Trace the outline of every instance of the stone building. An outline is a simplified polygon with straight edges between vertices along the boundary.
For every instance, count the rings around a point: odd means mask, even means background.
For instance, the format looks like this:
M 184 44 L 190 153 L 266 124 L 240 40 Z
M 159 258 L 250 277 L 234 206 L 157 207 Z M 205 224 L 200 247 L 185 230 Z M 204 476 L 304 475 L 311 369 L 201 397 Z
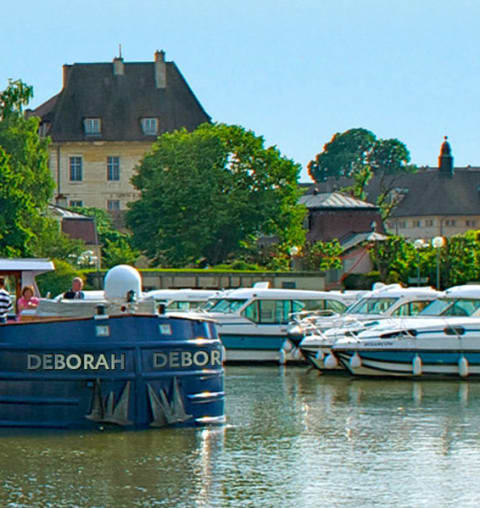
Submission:
M 480 229 L 480 167 L 455 167 L 451 147 L 446 137 L 440 148 L 438 167 L 420 167 L 416 173 L 373 177 L 366 189 L 368 202 L 375 203 L 379 195 L 387 188 L 391 189 L 391 197 L 396 204 L 385 223 L 386 228 L 389 233 L 405 237 L 410 240 L 420 239 L 429 240 L 437 236 L 450 237 L 454 235 L 464 233 L 469 230 Z M 314 185 L 318 192 L 331 192 L 351 184 L 348 179 L 330 180 Z
M 190 132 L 202 123 L 210 121 L 210 117 L 204 110 L 174 62 L 166 62 L 164 51 L 156 51 L 153 62 L 139 62 L 125 63 L 121 57 L 115 58 L 112 63 L 79 63 L 63 66 L 63 87 L 60 93 L 26 114 L 40 116 L 40 135 L 51 137 L 50 154 L 50 168 L 56 184 L 56 203 L 64 207 L 79 206 L 94 207 L 110 211 L 115 216 L 125 209 L 128 202 L 136 199 L 138 195 L 130 182 L 135 167 L 159 135 L 184 127 Z
M 437 236 L 450 237 L 454 235 L 464 233 L 469 230 L 480 229 L 480 167 L 455 167 L 450 145 L 446 137 L 440 149 L 437 168 L 424 167 L 420 168 L 417 173 L 399 177 L 396 181 L 394 191 L 399 202 L 392 212 L 386 224 L 391 233 L 413 240 L 420 238 L 429 240 Z M 372 186 L 372 193 L 376 188 Z
M 307 241 L 314 243 L 318 241 L 327 242 L 337 239 L 343 249 L 342 260 L 342 268 L 328 270 L 326 274 L 326 288 L 329 289 L 341 287 L 341 280 L 350 273 L 365 273 L 370 271 L 373 267 L 368 250 L 372 243 L 386 239 L 385 231 L 379 208 L 371 203 L 369 203 L 340 192 L 319 192 L 316 187 L 311 187 L 300 199 L 300 203 L 304 204 L 308 209 L 306 229 L 307 233 Z
M 307 232 L 307 240 L 312 243 L 319 241 L 327 242 L 336 239 L 340 240 L 355 234 L 369 232 L 374 230 L 384 234 L 384 228 L 378 207 L 372 204 L 340 192 L 319 192 L 314 186 L 300 198 L 299 202 L 307 207 L 308 211 L 306 228 Z

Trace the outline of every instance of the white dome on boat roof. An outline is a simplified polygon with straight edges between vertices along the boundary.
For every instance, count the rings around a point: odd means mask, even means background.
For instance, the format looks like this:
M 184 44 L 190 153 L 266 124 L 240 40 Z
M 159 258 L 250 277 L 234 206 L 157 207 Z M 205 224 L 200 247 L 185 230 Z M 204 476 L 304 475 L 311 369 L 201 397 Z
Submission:
M 105 298 L 108 300 L 119 300 L 126 301 L 128 293 L 133 290 L 135 297 L 137 301 L 141 296 L 141 288 L 142 286 L 140 273 L 135 268 L 128 265 L 117 265 L 108 271 L 104 279 L 104 286 Z

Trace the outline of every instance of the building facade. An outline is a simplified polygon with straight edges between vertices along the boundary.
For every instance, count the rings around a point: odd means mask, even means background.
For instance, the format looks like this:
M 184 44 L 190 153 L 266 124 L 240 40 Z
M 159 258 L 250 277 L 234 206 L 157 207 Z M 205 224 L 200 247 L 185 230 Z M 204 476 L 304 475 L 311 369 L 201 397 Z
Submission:
M 341 269 L 331 269 L 326 272 L 326 289 L 341 288 L 343 278 L 352 273 L 365 273 L 371 271 L 373 267 L 369 253 L 369 248 L 373 242 L 385 240 L 385 231 L 379 208 L 372 204 L 340 192 L 318 192 L 317 188 L 312 188 L 300 198 L 300 203 L 305 205 L 308 209 L 306 229 L 307 233 L 307 241 L 314 243 L 318 241 L 327 242 L 337 239 L 343 249 Z
M 390 198 L 395 204 L 385 224 L 388 233 L 398 235 L 413 241 L 417 239 L 429 240 L 440 235 L 447 238 L 471 230 L 480 229 L 480 167 L 455 167 L 451 147 L 446 137 L 441 146 L 438 161 L 438 167 L 420 167 L 416 172 L 411 174 L 374 176 L 367 186 L 367 201 L 374 204 L 379 196 L 390 188 Z M 352 181 L 345 179 L 330 179 L 315 186 L 319 192 L 333 191 L 351 185 Z
M 393 210 L 386 224 L 389 231 L 394 234 L 402 236 L 410 240 L 421 239 L 430 240 L 435 237 L 440 236 L 447 238 L 471 230 L 480 229 L 480 167 L 454 167 L 454 160 L 449 142 L 445 136 L 438 159 L 438 168 L 422 167 L 415 174 L 401 176 L 396 183 L 395 191 L 398 199 L 398 204 Z
M 112 63 L 92 63 L 65 65 L 63 69 L 63 87 L 61 92 L 28 114 L 40 117 L 40 135 L 51 137 L 50 154 L 50 168 L 56 184 L 56 203 L 64 207 L 79 206 L 94 207 L 110 211 L 114 215 L 125 210 L 127 203 L 136 199 L 139 195 L 130 182 L 136 167 L 159 135 L 182 128 L 192 131 L 202 123 L 211 121 L 173 61 L 167 63 L 164 51 L 156 51 L 153 62 L 124 63 L 121 57 L 115 58 Z

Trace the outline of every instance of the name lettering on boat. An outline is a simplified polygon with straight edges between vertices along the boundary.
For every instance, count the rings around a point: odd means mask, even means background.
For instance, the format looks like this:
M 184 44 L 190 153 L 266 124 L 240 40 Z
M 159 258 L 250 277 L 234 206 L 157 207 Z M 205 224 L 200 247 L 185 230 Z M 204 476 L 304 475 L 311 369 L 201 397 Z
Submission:
M 90 353 L 78 354 L 49 353 L 47 354 L 27 354 L 27 370 L 34 370 L 40 369 L 47 370 L 81 370 L 97 370 L 101 369 L 108 370 L 125 370 L 126 365 L 125 362 L 126 358 L 125 353 L 117 354 L 113 353 L 109 354 L 92 354 Z
M 43 354 L 27 354 L 27 370 L 126 370 L 126 353 L 97 354 L 89 353 L 78 354 L 47 353 Z M 199 350 L 197 351 L 171 351 L 167 353 L 159 352 L 153 352 L 153 369 L 187 368 L 190 367 L 222 366 L 222 354 L 220 350 L 204 351 L 206 350 Z
M 172 351 L 168 353 L 156 352 L 153 355 L 153 367 L 157 369 L 168 368 L 184 368 L 192 366 L 203 367 L 209 364 L 213 365 L 222 365 L 222 358 L 221 351 L 217 350 L 207 351 L 200 350 L 195 352 L 187 351 Z

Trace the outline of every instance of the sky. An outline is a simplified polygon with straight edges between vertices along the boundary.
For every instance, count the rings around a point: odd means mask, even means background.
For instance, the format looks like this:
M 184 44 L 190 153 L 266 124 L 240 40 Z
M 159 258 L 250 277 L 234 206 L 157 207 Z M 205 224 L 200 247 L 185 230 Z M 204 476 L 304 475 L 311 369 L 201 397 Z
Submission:
M 19 4 L 2 2 L 2 28 L 0 32 L 0 90 L 7 88 L 9 79 L 20 79 L 34 88 L 34 97 L 29 107 L 34 109 L 62 89 L 62 65 L 77 63 L 110 62 L 121 52 L 125 62 L 152 62 L 156 50 L 165 50 L 167 61 L 174 61 L 205 110 L 215 122 L 240 125 L 264 138 L 266 146 L 275 145 L 284 156 L 302 165 L 300 181 L 310 182 L 306 166 L 336 133 L 359 127 L 371 130 L 379 139 L 397 138 L 408 146 L 413 164 L 437 166 L 440 147 L 446 134 L 452 147 L 455 166 L 480 166 L 480 57 L 480 0 L 73 0 L 25 0 Z

